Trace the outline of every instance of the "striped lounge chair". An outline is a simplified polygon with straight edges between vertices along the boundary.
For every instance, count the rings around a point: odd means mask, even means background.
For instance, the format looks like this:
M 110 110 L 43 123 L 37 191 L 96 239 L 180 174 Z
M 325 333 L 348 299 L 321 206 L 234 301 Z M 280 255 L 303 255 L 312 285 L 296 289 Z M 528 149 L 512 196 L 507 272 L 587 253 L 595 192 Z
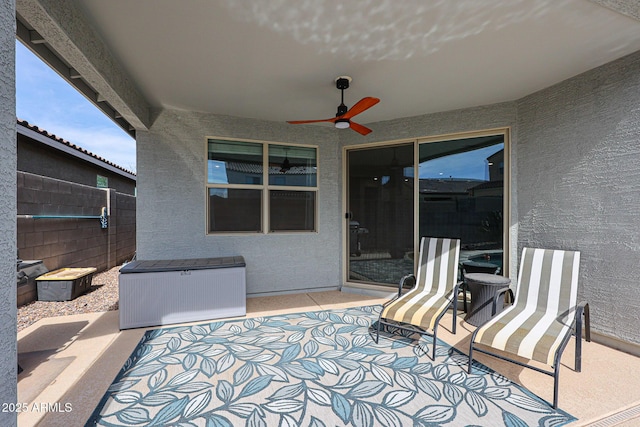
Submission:
M 458 267 L 460 247 L 460 240 L 455 239 L 423 237 L 420 244 L 419 261 L 417 276 L 409 275 L 402 278 L 399 285 L 398 296 L 384 305 L 377 324 L 376 344 L 379 339 L 381 325 L 386 325 L 405 330 L 433 336 L 432 358 L 435 359 L 437 327 L 441 318 L 449 307 L 453 307 L 453 318 L 452 333 L 456 332 L 457 297 L 461 283 L 458 279 Z M 402 290 L 410 280 L 414 283 L 414 287 L 402 296 Z
M 517 286 L 515 291 L 514 304 L 476 329 L 472 335 L 469 353 L 469 373 L 472 371 L 473 349 L 554 377 L 554 388 L 553 407 L 557 409 L 558 397 L 558 381 L 561 356 L 574 330 L 576 335 L 575 372 L 581 372 L 582 330 L 582 318 L 584 314 L 586 341 L 590 341 L 590 329 L 589 308 L 586 302 L 577 303 L 578 276 L 580 253 L 571 251 L 523 248 Z M 539 362 L 552 368 L 552 370 L 545 369 L 515 360 L 511 355 Z M 499 350 L 504 354 L 492 353 L 488 348 Z

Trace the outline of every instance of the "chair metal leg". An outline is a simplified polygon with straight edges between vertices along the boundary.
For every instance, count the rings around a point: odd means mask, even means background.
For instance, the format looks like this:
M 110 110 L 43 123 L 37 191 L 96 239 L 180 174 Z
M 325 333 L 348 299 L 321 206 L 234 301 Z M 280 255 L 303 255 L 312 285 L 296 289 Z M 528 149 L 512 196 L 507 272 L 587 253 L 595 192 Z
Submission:
M 457 286 L 456 286 L 452 303 L 453 307 L 452 326 L 452 330 L 453 334 L 456 334 L 457 320 L 457 304 L 458 300 L 457 296 L 458 294 L 458 290 Z
M 556 351 L 554 358 L 553 368 L 554 386 L 553 408 L 557 409 L 558 400 L 559 380 L 560 367 L 561 363 L 561 358 L 564 351 L 572 335 L 570 330 L 564 337 Z M 545 371 L 532 367 L 530 368 L 535 369 L 539 371 L 544 373 Z M 579 337 L 577 335 L 575 339 L 579 341 Z M 552 373 L 547 372 L 548 375 Z
M 558 405 L 558 401 L 559 377 L 559 360 L 557 360 L 554 365 L 554 382 L 553 407 L 555 409 L 557 409 Z
M 581 372 L 582 350 L 582 317 L 584 314 L 585 322 L 585 337 L 587 342 L 591 342 L 590 331 L 590 318 L 589 307 L 588 303 L 584 302 L 577 306 L 576 313 L 576 337 L 575 360 L 575 364 L 574 368 L 576 372 Z
M 585 339 L 587 342 L 591 342 L 591 335 L 590 330 L 591 332 L 590 323 L 590 315 L 589 304 L 585 302 L 583 309 L 584 316 L 585 320 Z
M 581 372 L 582 348 L 582 322 L 581 315 L 579 312 L 576 317 L 575 346 L 575 361 L 574 368 L 576 372 Z
M 468 313 L 467 293 L 467 289 L 466 285 L 463 285 L 463 305 L 464 313 Z
M 468 373 L 471 374 L 472 372 L 473 352 L 474 348 L 473 347 L 475 337 L 479 329 L 476 329 L 472 334 L 471 336 L 468 357 L 469 355 L 468 369 Z
M 468 312 L 467 299 L 467 286 L 465 282 L 463 281 L 460 285 L 457 294 L 462 294 L 463 298 L 463 312 L 466 313 Z
M 433 331 L 433 335 L 432 354 L 432 360 L 435 361 L 436 353 L 437 334 L 437 329 L 438 325 L 436 324 L 434 327 Z

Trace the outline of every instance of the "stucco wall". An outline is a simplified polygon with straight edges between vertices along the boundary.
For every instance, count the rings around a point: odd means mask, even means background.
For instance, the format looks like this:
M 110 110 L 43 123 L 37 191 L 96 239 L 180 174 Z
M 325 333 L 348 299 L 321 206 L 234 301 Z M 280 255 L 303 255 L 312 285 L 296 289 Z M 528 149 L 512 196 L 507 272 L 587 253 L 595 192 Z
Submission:
M 506 103 L 490 106 L 371 124 L 375 132 L 365 138 L 353 132 L 314 126 L 297 127 L 278 123 L 199 113 L 166 110 L 160 113 L 149 132 L 138 132 L 138 213 L 138 259 L 159 259 L 243 255 L 247 263 L 247 293 L 256 295 L 275 292 L 337 288 L 342 285 L 343 226 L 342 197 L 342 146 L 384 141 L 513 126 L 515 122 L 515 103 Z M 206 136 L 240 138 L 317 145 L 319 149 L 319 233 L 228 235 L 206 235 L 205 173 L 206 169 Z
M 340 147 L 333 129 L 318 127 L 298 127 L 282 123 L 254 120 L 200 113 L 164 110 L 158 116 L 148 132 L 137 131 L 138 188 L 137 207 L 137 259 L 165 259 L 243 255 L 247 265 L 247 293 L 251 295 L 312 289 L 338 288 L 341 283 L 341 261 L 340 257 L 342 217 L 341 212 Z M 239 235 L 206 235 L 206 137 L 229 137 L 288 143 L 318 145 L 319 201 L 318 233 L 247 234 Z
M 196 113 L 169 111 L 162 112 L 149 132 L 139 132 L 138 143 L 139 178 L 138 251 L 139 258 L 161 258 L 244 255 L 247 260 L 249 294 L 256 294 L 340 286 L 342 275 L 342 146 L 507 127 L 511 127 L 511 170 L 510 277 L 516 279 L 518 256 L 523 246 L 575 249 L 582 251 L 579 297 L 591 302 L 593 330 L 632 343 L 640 342 L 636 332 L 640 324 L 640 316 L 635 308 L 639 292 L 634 279 L 639 269 L 640 235 L 634 231 L 640 227 L 640 181 L 638 177 L 640 126 L 640 52 L 514 102 L 368 124 L 375 131 L 367 137 L 320 127 L 294 127 L 284 124 Z M 233 137 L 282 142 L 319 144 L 320 214 L 319 234 L 205 236 L 205 136 Z
M 631 55 L 524 98 L 518 102 L 518 182 L 519 250 L 524 246 L 575 249 L 581 251 L 579 298 L 590 302 L 593 327 L 596 331 L 633 343 L 640 343 L 640 314 L 638 307 L 640 292 L 637 279 L 640 274 L 640 159 L 640 52 Z
M 0 273 L 0 403 L 17 403 L 17 371 L 16 308 L 16 268 L 15 264 L 16 244 L 16 129 L 15 106 L 15 2 L 10 0 L 0 2 L 0 201 Z M 0 425 L 10 427 L 17 426 L 17 413 L 0 411 Z

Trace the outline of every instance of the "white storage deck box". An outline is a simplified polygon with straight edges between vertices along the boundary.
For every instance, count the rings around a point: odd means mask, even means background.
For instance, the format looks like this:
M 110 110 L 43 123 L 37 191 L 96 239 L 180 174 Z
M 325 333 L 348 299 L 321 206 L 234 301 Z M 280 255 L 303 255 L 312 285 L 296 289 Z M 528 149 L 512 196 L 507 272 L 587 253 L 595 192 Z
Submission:
M 240 255 L 235 257 L 148 261 L 140 260 L 131 262 L 120 269 L 119 282 L 119 311 L 120 329 L 164 325 L 246 315 L 246 305 L 245 261 Z

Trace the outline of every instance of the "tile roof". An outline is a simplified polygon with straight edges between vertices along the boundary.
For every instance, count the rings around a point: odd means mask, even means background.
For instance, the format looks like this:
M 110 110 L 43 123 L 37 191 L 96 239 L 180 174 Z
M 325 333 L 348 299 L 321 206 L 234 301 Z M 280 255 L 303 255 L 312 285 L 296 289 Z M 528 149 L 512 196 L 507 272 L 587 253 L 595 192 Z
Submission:
M 480 180 L 470 179 L 458 179 L 454 178 L 450 179 L 444 178 L 441 179 L 437 178 L 421 178 L 419 181 L 419 190 L 421 194 L 433 193 L 434 194 L 446 193 L 453 194 L 462 194 L 467 193 L 470 189 L 475 187 L 480 183 L 485 182 Z
M 242 173 L 258 174 L 262 174 L 262 165 L 253 163 L 237 162 L 229 161 L 226 165 L 227 169 Z M 293 166 L 285 173 L 288 175 L 305 175 L 314 174 L 317 172 L 312 167 L 304 166 Z M 269 166 L 269 175 L 279 175 L 281 174 L 279 166 Z

